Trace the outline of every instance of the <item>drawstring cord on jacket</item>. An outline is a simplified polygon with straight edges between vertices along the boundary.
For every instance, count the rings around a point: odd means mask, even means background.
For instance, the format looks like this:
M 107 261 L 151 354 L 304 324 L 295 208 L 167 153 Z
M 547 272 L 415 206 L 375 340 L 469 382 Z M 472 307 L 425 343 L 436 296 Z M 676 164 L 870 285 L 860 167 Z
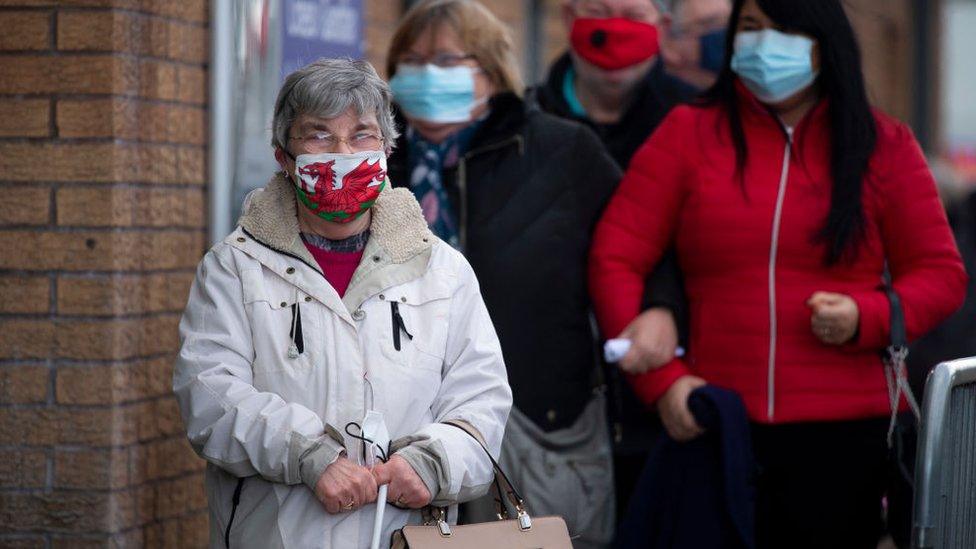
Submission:
M 293 315 L 291 329 L 291 342 L 287 352 L 288 359 L 295 359 L 299 357 L 299 352 L 296 341 L 297 341 L 297 321 L 299 313 L 298 310 L 299 304 L 297 287 L 294 291 L 294 296 Z

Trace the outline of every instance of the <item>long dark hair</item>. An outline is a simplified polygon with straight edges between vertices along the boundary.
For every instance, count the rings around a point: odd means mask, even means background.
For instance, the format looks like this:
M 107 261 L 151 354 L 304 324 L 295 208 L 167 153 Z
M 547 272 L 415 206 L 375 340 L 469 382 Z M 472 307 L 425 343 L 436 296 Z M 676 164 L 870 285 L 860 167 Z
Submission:
M 855 258 L 865 233 L 865 216 L 862 205 L 862 182 L 877 141 L 876 123 L 866 94 L 860 52 L 853 29 L 839 0 L 798 1 L 794 0 L 756 0 L 760 8 L 768 17 L 788 31 L 804 33 L 813 37 L 819 46 L 821 65 L 817 84 L 828 102 L 831 146 L 830 155 L 832 186 L 830 209 L 822 227 L 814 236 L 814 242 L 826 244 L 825 265 L 833 265 L 843 260 Z M 717 82 L 703 96 L 703 101 L 725 106 L 736 153 L 738 172 L 743 175 L 748 155 L 731 65 L 736 28 L 745 0 L 735 0 L 727 35 L 725 63 Z

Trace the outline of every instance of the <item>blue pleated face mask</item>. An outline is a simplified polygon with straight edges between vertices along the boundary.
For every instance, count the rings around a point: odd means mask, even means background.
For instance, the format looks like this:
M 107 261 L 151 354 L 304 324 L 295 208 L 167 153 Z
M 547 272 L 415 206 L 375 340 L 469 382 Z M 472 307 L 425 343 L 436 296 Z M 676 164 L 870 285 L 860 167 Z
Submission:
M 796 94 L 813 83 L 818 73 L 812 67 L 812 53 L 815 41 L 805 36 L 780 32 L 773 29 L 759 31 L 743 31 L 738 33 L 735 39 L 731 68 L 740 78 L 748 89 L 763 103 L 778 103 Z
M 396 73 L 389 83 L 396 102 L 408 117 L 436 123 L 458 123 L 470 121 L 472 117 L 472 110 L 485 102 L 488 98 L 476 99 L 474 76 L 479 69 L 466 66 L 450 67 L 442 67 L 433 64 L 419 65 L 398 65 Z

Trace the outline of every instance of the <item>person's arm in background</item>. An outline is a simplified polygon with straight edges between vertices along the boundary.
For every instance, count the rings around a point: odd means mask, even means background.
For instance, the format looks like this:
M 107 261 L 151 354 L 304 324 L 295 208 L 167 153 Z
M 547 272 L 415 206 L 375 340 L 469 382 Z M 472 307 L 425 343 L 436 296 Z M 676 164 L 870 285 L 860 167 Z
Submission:
M 619 188 L 613 196 L 596 229 L 591 250 L 589 268 L 589 286 L 598 320 L 604 333 L 612 337 L 622 333 L 640 312 L 647 276 L 672 244 L 679 214 L 687 194 L 688 174 L 683 160 L 685 148 L 683 134 L 692 123 L 689 119 L 693 114 L 689 107 L 679 107 L 672 112 L 636 154 Z M 678 393 L 684 393 L 704 382 L 692 376 L 681 359 L 673 359 L 661 368 L 631 378 L 636 394 L 647 404 L 654 403 L 680 380 Z M 686 398 L 672 398 L 673 404 L 683 409 L 672 412 L 661 408 L 662 418 L 669 433 L 689 438 L 696 433 L 696 427 L 687 410 Z
M 684 312 L 684 294 L 676 261 L 673 252 L 666 255 L 647 277 L 642 311 L 619 336 L 633 340 L 631 349 L 618 365 L 626 372 L 640 373 L 665 364 L 673 358 L 678 344 L 678 321 Z M 580 124 L 572 156 L 579 169 L 572 171 L 573 180 L 580 202 L 581 221 L 592 235 L 600 216 L 614 192 L 618 189 L 622 174 L 619 167 L 595 134 L 587 127 Z M 603 333 L 604 337 L 611 338 L 619 334 Z
M 910 129 L 900 124 L 894 137 L 894 150 L 890 154 L 892 171 L 878 182 L 884 201 L 879 226 L 895 291 L 901 299 L 909 340 L 914 340 L 932 329 L 958 309 L 965 297 L 967 276 L 933 179 L 923 154 Z M 890 344 L 890 310 L 887 296 L 883 288 L 853 294 L 859 313 L 858 335 L 850 345 L 857 349 L 880 349 Z

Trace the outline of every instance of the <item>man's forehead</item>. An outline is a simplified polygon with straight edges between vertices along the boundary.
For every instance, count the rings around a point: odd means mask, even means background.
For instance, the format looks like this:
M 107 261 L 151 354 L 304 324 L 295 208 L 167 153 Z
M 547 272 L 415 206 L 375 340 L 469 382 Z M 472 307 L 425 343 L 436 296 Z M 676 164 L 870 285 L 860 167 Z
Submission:
M 639 9 L 656 8 L 655 0 L 575 0 L 576 5 L 604 6 L 613 9 L 629 9 L 634 8 Z

